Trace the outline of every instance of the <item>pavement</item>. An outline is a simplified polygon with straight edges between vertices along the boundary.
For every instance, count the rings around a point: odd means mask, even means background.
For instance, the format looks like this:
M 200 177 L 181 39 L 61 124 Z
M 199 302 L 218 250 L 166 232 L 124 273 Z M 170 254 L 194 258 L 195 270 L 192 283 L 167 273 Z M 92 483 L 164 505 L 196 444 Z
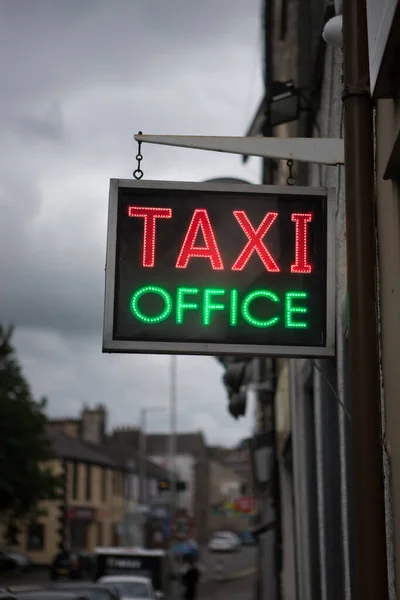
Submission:
M 239 578 L 228 580 L 221 582 L 209 581 L 200 585 L 197 600 L 254 600 L 256 597 L 255 589 L 256 583 L 256 575 L 254 572 L 251 574 L 243 575 Z

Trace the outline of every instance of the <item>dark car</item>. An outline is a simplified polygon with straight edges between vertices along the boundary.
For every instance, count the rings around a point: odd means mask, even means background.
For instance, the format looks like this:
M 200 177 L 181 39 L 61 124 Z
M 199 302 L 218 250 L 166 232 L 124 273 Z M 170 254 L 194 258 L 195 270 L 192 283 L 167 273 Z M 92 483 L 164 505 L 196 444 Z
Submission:
M 90 554 L 86 552 L 74 551 L 65 551 L 57 554 L 53 560 L 50 569 L 50 578 L 54 581 L 61 579 L 90 579 L 92 572 L 92 558 Z
M 15 552 L 11 551 L 5 553 L 13 564 L 13 569 L 17 571 L 24 572 L 28 572 L 32 570 L 33 564 L 30 558 L 26 555 L 20 552 Z
M 89 600 L 120 600 L 118 592 L 119 591 L 110 589 L 95 583 L 64 582 L 62 583 L 54 584 L 51 589 L 58 591 L 73 591 L 80 594 Z
M 17 600 L 92 600 L 87 596 L 80 592 L 43 589 L 43 590 L 28 591 L 18 592 Z
M 15 567 L 15 562 L 9 554 L 5 552 L 0 551 L 0 572 L 5 572 L 13 570 Z

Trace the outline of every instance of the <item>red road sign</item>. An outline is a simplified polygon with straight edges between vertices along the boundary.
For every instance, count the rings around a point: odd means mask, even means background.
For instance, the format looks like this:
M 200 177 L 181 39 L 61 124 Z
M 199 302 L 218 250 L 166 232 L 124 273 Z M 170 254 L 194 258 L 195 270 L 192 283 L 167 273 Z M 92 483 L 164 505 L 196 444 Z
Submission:
M 237 512 L 246 513 L 251 513 L 254 509 L 254 499 L 251 497 L 245 496 L 243 496 L 238 498 L 235 502 L 235 509 Z
M 172 537 L 176 540 L 182 542 L 187 541 L 192 535 L 194 525 L 193 520 L 189 515 L 186 510 L 179 510 L 175 515 L 172 520 L 171 529 Z

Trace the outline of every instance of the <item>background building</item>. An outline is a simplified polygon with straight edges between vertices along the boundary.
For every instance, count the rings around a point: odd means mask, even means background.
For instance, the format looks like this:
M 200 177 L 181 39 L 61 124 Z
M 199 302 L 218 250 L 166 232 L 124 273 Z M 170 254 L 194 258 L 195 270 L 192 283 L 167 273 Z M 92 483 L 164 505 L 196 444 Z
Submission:
M 301 163 L 293 165 L 296 185 L 335 188 L 337 201 L 336 219 L 336 355 L 334 359 L 315 360 L 307 359 L 285 360 L 264 360 L 265 380 L 273 377 L 273 401 L 264 403 L 259 395 L 256 417 L 256 431 L 264 431 L 272 413 L 279 486 L 274 493 L 276 530 L 281 529 L 281 553 L 278 542 L 275 564 L 264 555 L 261 567 L 271 576 L 279 575 L 280 584 L 272 591 L 266 577 L 259 589 L 260 598 L 332 599 L 357 597 L 356 580 L 361 581 L 363 573 L 357 573 L 355 543 L 362 546 L 360 529 L 355 540 L 356 504 L 362 509 L 363 497 L 355 496 L 351 431 L 352 413 L 350 383 L 348 294 L 344 168 Z M 375 117 L 373 133 L 365 141 L 372 160 L 364 168 L 366 184 L 372 186 L 372 170 L 376 180 L 376 228 L 371 229 L 370 244 L 377 252 L 379 310 L 376 328 L 381 338 L 382 361 L 380 406 L 382 413 L 381 447 L 371 439 L 377 458 L 382 451 L 381 493 L 385 492 L 385 523 L 375 514 L 370 528 L 374 533 L 365 532 L 365 543 L 373 548 L 373 536 L 377 532 L 375 519 L 385 531 L 386 540 L 389 598 L 395 598 L 395 572 L 399 573 L 398 528 L 399 485 L 396 466 L 400 455 L 397 432 L 399 379 L 397 366 L 399 331 L 397 300 L 400 277 L 398 249 L 400 245 L 398 182 L 400 170 L 398 99 L 399 76 L 396 64 L 400 30 L 400 6 L 398 1 L 388 2 L 385 11 L 378 1 L 352 3 L 359 39 L 356 70 L 360 77 L 358 93 L 368 98 L 370 123 Z M 343 76 L 342 2 L 268 0 L 263 4 L 265 96 L 249 130 L 249 135 L 343 138 L 344 130 Z M 285 185 L 290 174 L 286 161 L 264 160 L 264 182 Z M 381 551 L 372 570 L 383 572 L 385 560 Z M 283 91 L 287 92 L 285 109 L 279 113 L 277 99 Z M 365 66 L 367 36 L 370 72 Z M 374 331 L 375 325 L 372 321 L 364 326 Z M 377 406 L 374 421 L 379 428 Z M 357 157 L 359 166 L 363 157 Z M 376 102 L 375 110 L 370 97 Z
M 349 425 L 346 414 L 337 399 L 341 396 L 345 409 L 349 406 L 347 351 L 347 304 L 344 187 L 342 167 L 326 167 L 301 163 L 293 165 L 296 185 L 335 187 L 337 191 L 337 270 L 336 274 L 338 319 L 336 325 L 338 349 L 337 360 L 275 360 L 272 371 L 274 381 L 272 402 L 267 404 L 272 413 L 279 486 L 274 495 L 278 536 L 276 540 L 275 560 L 270 563 L 270 570 L 276 572 L 278 581 L 272 596 L 265 592 L 269 582 L 264 581 L 261 597 L 329 599 L 350 597 L 353 584 L 351 516 L 352 512 L 349 471 Z M 325 24 L 334 15 L 335 5 L 319 0 L 304 2 L 291 2 L 272 0 L 264 3 L 265 75 L 266 93 L 257 116 L 252 125 L 252 135 L 261 134 L 282 137 L 343 137 L 342 89 L 342 49 L 328 46 L 322 36 Z M 285 186 L 290 173 L 286 161 L 267 161 L 267 182 Z M 293 101 L 287 113 L 277 115 L 274 100 L 283 90 L 291 88 Z M 260 402 L 257 418 L 258 428 L 264 429 L 269 416 L 265 414 L 266 406 Z M 267 360 L 266 371 L 271 370 Z
M 61 474 L 65 465 L 66 471 L 65 502 L 66 510 L 64 515 L 62 500 L 44 502 L 40 507 L 40 516 L 36 521 L 22 528 L 17 548 L 28 555 L 36 564 L 48 565 L 63 544 L 66 548 L 92 550 L 98 545 L 119 545 L 118 525 L 124 515 L 124 469 L 105 453 L 87 442 L 72 438 L 58 431 L 50 431 L 49 435 L 57 458 L 51 466 L 56 474 Z
M 182 508 L 186 508 L 193 517 L 196 525 L 196 538 L 199 543 L 207 542 L 209 533 L 208 519 L 209 513 L 209 469 L 207 449 L 202 432 L 195 433 L 177 433 L 175 467 L 179 478 L 186 483 L 186 491 L 180 494 L 179 504 Z M 168 444 L 169 436 L 165 434 L 147 434 L 147 451 L 150 459 L 168 470 L 170 466 L 168 462 Z
M 17 549 L 27 553 L 35 563 L 47 565 L 61 547 L 91 551 L 99 546 L 145 543 L 145 528 L 150 512 L 139 512 L 140 494 L 140 474 L 138 450 L 134 431 L 121 436 L 118 431 L 110 435 L 106 433 L 107 412 L 101 405 L 92 409 L 84 405 L 80 417 L 73 419 L 57 419 L 49 422 L 48 433 L 57 458 L 51 466 L 57 474 L 65 473 L 61 500 L 43 503 L 40 507 L 40 518 L 22 529 Z M 169 472 L 153 462 L 146 460 L 146 486 L 149 502 L 161 496 L 159 483 L 169 479 Z
M 242 483 L 241 492 L 243 494 L 252 495 L 253 491 L 253 479 L 250 454 L 247 440 L 244 440 L 237 448 L 208 447 L 208 454 L 211 460 L 216 460 L 228 470 L 236 474 Z
M 209 499 L 210 503 L 209 524 L 209 530 L 211 536 L 216 530 L 221 530 L 241 531 L 249 529 L 249 513 L 239 511 L 239 499 L 243 497 L 244 480 L 233 471 L 225 466 L 217 460 L 210 460 L 209 465 L 210 482 L 209 484 L 210 494 Z M 250 512 L 252 507 L 248 507 Z

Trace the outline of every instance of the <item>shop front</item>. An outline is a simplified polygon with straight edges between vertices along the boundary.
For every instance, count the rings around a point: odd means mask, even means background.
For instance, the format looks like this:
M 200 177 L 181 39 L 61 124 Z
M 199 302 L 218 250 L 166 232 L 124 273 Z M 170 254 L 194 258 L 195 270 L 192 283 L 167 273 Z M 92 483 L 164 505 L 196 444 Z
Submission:
M 97 514 L 97 509 L 89 507 L 78 507 L 71 507 L 68 512 L 68 518 L 70 533 L 70 546 L 72 550 L 90 550 L 90 537 L 89 533 L 92 525 L 96 520 Z

